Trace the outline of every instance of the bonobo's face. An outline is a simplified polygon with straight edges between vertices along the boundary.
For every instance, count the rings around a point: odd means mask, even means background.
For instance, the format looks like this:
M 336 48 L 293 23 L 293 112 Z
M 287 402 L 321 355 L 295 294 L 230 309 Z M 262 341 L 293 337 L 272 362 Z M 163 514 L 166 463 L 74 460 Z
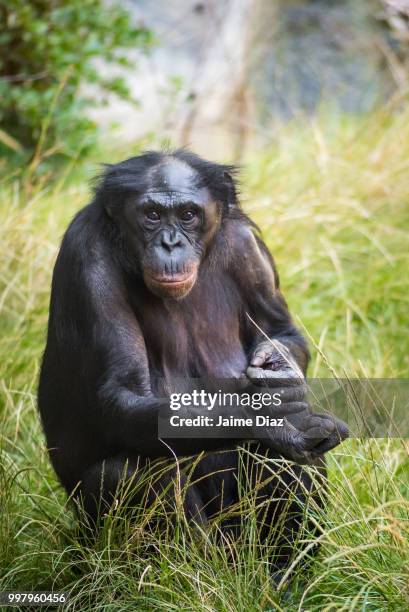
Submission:
M 125 204 L 124 230 L 128 241 L 142 263 L 143 278 L 146 285 L 153 293 L 162 298 L 180 299 L 186 296 L 195 284 L 200 264 L 209 242 L 220 224 L 220 209 L 218 204 L 213 201 L 207 188 L 200 185 L 200 177 L 196 171 L 182 161 L 171 159 L 149 170 L 146 189 L 135 198 L 130 197 Z

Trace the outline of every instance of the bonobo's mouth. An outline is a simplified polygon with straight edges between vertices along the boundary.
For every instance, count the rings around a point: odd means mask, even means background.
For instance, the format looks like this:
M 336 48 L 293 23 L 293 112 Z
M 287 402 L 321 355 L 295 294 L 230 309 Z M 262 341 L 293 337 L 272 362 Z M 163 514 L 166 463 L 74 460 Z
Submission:
M 193 287 L 196 281 L 197 275 L 197 270 L 195 269 L 188 273 L 171 275 L 167 274 L 161 275 L 153 275 L 149 273 L 145 273 L 144 276 L 145 283 L 151 291 L 160 297 L 164 298 L 169 297 L 176 299 L 180 299 L 186 296 Z

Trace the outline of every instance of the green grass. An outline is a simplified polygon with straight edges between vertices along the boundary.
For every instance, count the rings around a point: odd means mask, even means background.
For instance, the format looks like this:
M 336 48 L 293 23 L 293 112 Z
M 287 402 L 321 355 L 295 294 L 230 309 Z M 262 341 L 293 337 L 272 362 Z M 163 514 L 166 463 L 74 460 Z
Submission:
M 409 447 L 403 440 L 350 440 L 329 455 L 329 504 L 325 515 L 316 507 L 313 514 L 319 527 L 320 553 L 307 574 L 301 563 L 304 552 L 294 552 L 294 581 L 277 591 L 270 579 L 266 560 L 271 550 L 255 541 L 254 504 L 250 495 L 243 505 L 245 530 L 239 543 L 216 544 L 217 522 L 207 535 L 186 527 L 181 512 L 176 533 L 143 529 L 146 513 L 140 512 L 131 526 L 119 509 L 106 518 L 105 527 L 95 547 L 87 546 L 79 539 L 72 514 L 50 466 L 36 411 L 35 399 L 39 362 L 44 344 L 51 272 L 61 236 L 70 218 L 88 199 L 88 187 L 82 176 L 89 176 L 91 162 L 67 182 L 57 179 L 34 189 L 8 174 L 3 182 L 0 209 L 0 349 L 1 379 L 0 436 L 0 589 L 48 589 L 72 591 L 71 610 L 221 610 L 231 611 L 286 610 L 409 610 Z M 258 223 L 279 267 L 282 287 L 294 316 L 316 347 L 310 374 L 320 376 L 407 377 L 409 359 L 409 108 L 387 108 L 367 118 L 326 117 L 312 124 L 283 126 L 275 135 L 275 145 L 249 157 L 243 172 L 242 198 L 246 209 Z

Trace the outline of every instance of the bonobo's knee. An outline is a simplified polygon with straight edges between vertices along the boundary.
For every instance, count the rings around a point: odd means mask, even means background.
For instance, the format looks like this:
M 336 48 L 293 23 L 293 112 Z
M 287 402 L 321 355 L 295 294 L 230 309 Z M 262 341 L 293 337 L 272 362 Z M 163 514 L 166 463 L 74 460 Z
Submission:
M 134 459 L 119 457 L 107 459 L 92 466 L 85 471 L 75 496 L 77 503 L 85 513 L 86 519 L 95 524 L 106 514 L 119 498 L 126 498 L 131 491 L 134 504 L 138 495 L 138 480 L 145 466 L 145 462 L 138 458 Z
M 106 459 L 85 471 L 76 496 L 77 505 L 80 513 L 84 511 L 86 522 L 91 524 L 91 528 L 97 528 L 104 517 L 114 506 L 115 510 L 119 505 L 135 509 L 136 505 L 144 509 L 151 509 L 153 518 L 157 513 L 161 520 L 166 517 L 173 524 L 175 515 L 178 510 L 183 511 L 187 519 L 203 526 L 207 525 L 207 518 L 203 508 L 204 504 L 198 487 L 190 483 L 190 477 L 182 472 L 172 463 L 168 461 L 151 462 L 140 458 L 133 459 L 121 457 Z

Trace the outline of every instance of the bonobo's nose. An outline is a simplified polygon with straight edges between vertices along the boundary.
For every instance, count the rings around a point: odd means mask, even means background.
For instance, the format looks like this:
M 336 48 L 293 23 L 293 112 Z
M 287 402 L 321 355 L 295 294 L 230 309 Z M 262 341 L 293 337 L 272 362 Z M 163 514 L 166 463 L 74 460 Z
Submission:
M 161 243 L 162 247 L 170 252 L 172 252 L 176 247 L 180 247 L 182 244 L 181 238 L 179 232 L 173 229 L 165 229 L 162 234 L 161 239 Z

